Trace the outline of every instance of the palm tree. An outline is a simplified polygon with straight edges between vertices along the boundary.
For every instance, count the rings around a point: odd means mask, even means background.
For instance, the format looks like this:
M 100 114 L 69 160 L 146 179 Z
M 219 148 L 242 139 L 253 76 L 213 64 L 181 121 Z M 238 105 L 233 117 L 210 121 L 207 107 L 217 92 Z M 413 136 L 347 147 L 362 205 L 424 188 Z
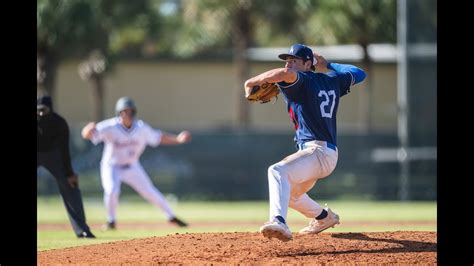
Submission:
M 366 86 L 366 95 L 360 93 L 359 103 L 361 107 L 361 117 L 363 121 L 365 131 L 372 131 L 372 125 L 370 117 L 373 112 L 372 79 L 372 70 L 373 60 L 370 58 L 368 50 L 369 44 L 380 42 L 396 44 L 396 0 L 320 0 L 320 7 L 315 15 L 321 24 L 321 28 L 325 28 L 327 36 L 320 35 L 322 42 L 326 41 L 340 43 L 355 43 L 361 45 L 363 52 L 363 57 L 362 61 L 368 75 L 365 82 Z
M 257 45 L 260 40 L 268 43 L 260 43 L 266 45 L 275 39 L 274 36 L 287 35 L 286 43 L 304 39 L 304 27 L 300 27 L 304 23 L 304 19 L 296 20 L 292 17 L 296 14 L 307 17 L 316 6 L 315 0 L 303 1 L 292 0 L 284 1 L 277 1 L 263 0 L 259 1 L 243 0 L 231 1 L 203 0 L 198 2 L 194 1 L 182 2 L 181 16 L 183 20 L 180 39 L 173 51 L 179 56 L 184 56 L 188 57 L 201 54 L 228 54 L 228 46 L 232 47 L 232 55 L 236 76 L 233 94 L 236 100 L 235 106 L 236 122 L 236 128 L 246 128 L 249 124 L 249 107 L 243 93 L 243 84 L 249 76 L 250 67 L 247 52 L 248 48 Z
M 85 81 L 91 83 L 92 87 L 92 98 L 94 103 L 93 118 L 94 121 L 98 121 L 102 120 L 104 113 L 103 109 L 104 93 L 104 85 L 103 81 L 107 68 L 107 61 L 104 55 L 101 51 L 97 49 L 92 51 L 89 57 L 81 63 L 79 64 L 78 68 L 79 76 Z
M 133 53 L 140 50 L 145 42 L 151 38 L 155 38 L 159 29 L 159 15 L 152 7 L 151 0 L 138 0 L 132 1 L 110 0 L 99 1 L 91 0 L 71 0 L 67 1 L 53 0 L 37 0 L 37 94 L 48 94 L 54 97 L 57 68 L 62 61 L 72 58 L 88 58 L 79 65 L 79 73 L 83 79 L 91 82 L 93 89 L 94 119 L 101 120 L 103 113 L 102 108 L 104 87 L 103 80 L 105 75 L 112 65 L 111 60 L 115 54 L 126 53 Z
M 37 84 L 38 94 L 46 94 L 54 96 L 56 75 L 59 64 L 65 59 L 84 55 L 89 50 L 103 41 L 101 28 L 97 27 L 96 19 L 94 15 L 94 6 L 86 1 L 74 0 L 67 1 L 51 0 L 38 0 L 37 5 Z

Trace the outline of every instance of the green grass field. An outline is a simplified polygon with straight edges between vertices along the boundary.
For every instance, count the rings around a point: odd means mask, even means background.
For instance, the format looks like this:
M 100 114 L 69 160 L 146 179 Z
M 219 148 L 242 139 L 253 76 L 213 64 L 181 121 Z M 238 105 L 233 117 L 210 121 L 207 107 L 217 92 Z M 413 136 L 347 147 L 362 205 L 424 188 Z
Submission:
M 73 232 L 60 196 L 38 198 L 37 211 L 37 247 L 38 251 L 44 250 L 102 243 L 123 240 L 190 232 L 257 232 L 259 225 L 268 220 L 268 201 L 249 202 L 177 202 L 170 199 L 171 206 L 178 216 L 190 223 L 190 227 L 182 229 L 167 225 L 165 217 L 161 210 L 157 209 L 140 198 L 136 197 L 122 197 L 118 211 L 118 230 L 110 232 L 101 231 L 100 226 L 105 220 L 105 209 L 100 198 L 91 198 L 83 199 L 88 223 L 98 239 L 77 239 Z M 405 202 L 341 201 L 327 201 L 321 200 L 320 204 L 327 204 L 341 216 L 341 225 L 329 230 L 331 232 L 398 231 L 403 230 L 436 231 L 436 202 Z M 296 232 L 310 220 L 290 208 L 287 220 L 291 230 Z M 125 226 L 120 230 L 120 225 L 131 223 L 148 226 L 133 228 Z M 149 229 L 155 225 L 160 225 L 155 228 Z

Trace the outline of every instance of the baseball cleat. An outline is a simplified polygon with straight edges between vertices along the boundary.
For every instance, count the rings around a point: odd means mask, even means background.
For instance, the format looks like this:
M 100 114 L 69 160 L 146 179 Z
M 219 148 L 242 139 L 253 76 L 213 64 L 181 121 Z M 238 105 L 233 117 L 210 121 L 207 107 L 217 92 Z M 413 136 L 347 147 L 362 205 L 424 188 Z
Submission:
M 280 240 L 285 242 L 291 240 L 292 240 L 292 234 L 287 225 L 275 219 L 272 221 L 267 222 L 262 226 L 260 228 L 260 233 L 262 233 L 264 237 L 268 238 L 269 239 L 276 238 Z
M 108 222 L 102 226 L 102 230 L 105 231 L 115 230 L 116 228 L 116 226 L 115 221 L 113 222 Z
M 181 220 L 176 217 L 173 217 L 173 218 L 169 220 L 169 222 L 176 225 L 180 227 L 187 227 L 188 225 L 188 224 Z
M 89 231 L 84 231 L 82 232 L 78 235 L 76 236 L 79 238 L 96 238 L 95 235 L 91 234 L 93 233 Z
M 299 231 L 300 234 L 316 234 L 321 232 L 331 227 L 333 228 L 335 225 L 340 223 L 339 220 L 339 216 L 330 209 L 326 207 L 325 209 L 328 213 L 327 217 L 323 219 L 319 220 L 318 220 L 314 218 L 310 221 L 309 226 L 308 226 L 304 228 Z

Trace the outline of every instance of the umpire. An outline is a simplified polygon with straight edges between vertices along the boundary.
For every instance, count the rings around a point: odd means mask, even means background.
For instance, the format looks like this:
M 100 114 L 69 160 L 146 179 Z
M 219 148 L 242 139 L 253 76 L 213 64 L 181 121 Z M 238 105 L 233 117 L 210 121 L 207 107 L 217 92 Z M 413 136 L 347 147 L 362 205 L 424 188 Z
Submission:
M 37 167 L 42 166 L 46 168 L 55 178 L 72 226 L 78 238 L 95 238 L 86 222 L 81 193 L 78 184 L 78 177 L 74 172 L 72 168 L 69 147 L 69 128 L 65 119 L 53 111 L 52 101 L 50 96 L 42 96 L 37 99 Z

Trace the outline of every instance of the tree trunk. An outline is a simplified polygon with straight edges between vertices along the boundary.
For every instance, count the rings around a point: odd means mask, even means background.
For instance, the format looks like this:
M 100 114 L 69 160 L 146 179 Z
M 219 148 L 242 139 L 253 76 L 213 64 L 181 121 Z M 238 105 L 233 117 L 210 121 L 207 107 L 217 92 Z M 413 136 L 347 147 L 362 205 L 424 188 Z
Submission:
M 104 110 L 103 106 L 104 94 L 104 85 L 102 76 L 95 76 L 91 77 L 90 82 L 92 87 L 92 91 L 93 113 L 93 121 L 98 121 L 96 122 L 103 120 L 104 114 L 103 110 Z
M 236 108 L 236 123 L 239 128 L 248 128 L 250 120 L 249 111 L 249 105 L 245 97 L 244 88 L 244 84 L 249 75 L 249 65 L 246 53 L 250 42 L 250 21 L 248 7 L 249 9 L 250 5 L 240 4 L 235 12 L 233 27 L 233 34 L 232 38 L 234 54 L 234 65 L 236 73 L 235 99 L 237 99 Z
M 48 95 L 54 98 L 55 89 L 56 81 L 56 77 L 58 66 L 58 60 L 56 60 L 55 56 L 49 53 L 45 52 L 42 53 L 38 52 L 37 57 L 37 96 Z

